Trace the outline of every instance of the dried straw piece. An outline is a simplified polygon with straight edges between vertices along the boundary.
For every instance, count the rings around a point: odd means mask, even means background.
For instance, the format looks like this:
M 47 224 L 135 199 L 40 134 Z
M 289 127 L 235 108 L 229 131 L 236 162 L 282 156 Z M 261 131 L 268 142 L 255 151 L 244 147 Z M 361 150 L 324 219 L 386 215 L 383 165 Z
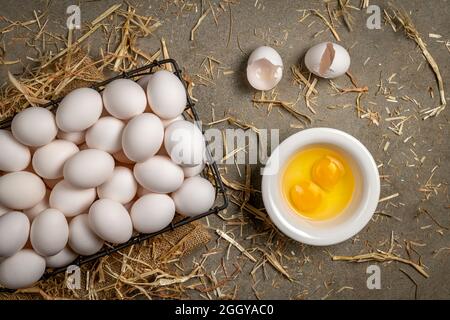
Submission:
M 300 68 L 296 65 L 292 65 L 294 66 L 291 66 L 291 71 L 293 75 L 294 79 L 294 82 L 299 84 L 303 83 L 307 88 L 310 88 L 312 85 L 308 80 L 301 72 Z M 318 93 L 317 89 L 313 88 L 312 91 L 314 94 L 318 94 Z
M 292 104 L 284 101 L 279 100 L 265 99 L 257 99 L 253 98 L 251 102 L 258 103 L 271 104 L 282 108 L 289 112 L 292 115 L 300 121 L 306 124 L 310 124 L 313 120 L 308 116 L 293 108 Z
M 444 83 L 438 66 L 435 60 L 431 54 L 428 50 L 426 44 L 415 27 L 410 17 L 404 10 L 400 10 L 394 7 L 390 8 L 393 13 L 393 18 L 397 20 L 403 27 L 407 36 L 415 41 L 421 50 L 427 61 L 434 73 L 437 81 L 440 97 L 441 105 L 438 106 L 431 109 L 426 110 L 422 112 L 424 115 L 424 119 L 439 115 L 445 108 L 447 103 L 445 98 Z M 389 14 L 385 13 L 389 16 Z
M 253 262 L 256 262 L 256 260 L 245 248 L 223 231 L 219 229 L 216 229 L 216 233 L 221 237 L 227 241 L 234 246 L 248 258 Z
M 163 55 L 164 60 L 165 59 L 170 59 L 169 53 L 167 47 L 164 37 L 161 37 L 160 41 Z M 173 72 L 173 69 L 171 64 L 168 64 L 165 66 L 167 71 Z
M 101 25 L 99 24 L 97 25 L 96 25 L 84 34 L 76 41 L 71 45 L 79 45 L 85 40 L 98 29 Z M 41 66 L 43 68 L 47 67 L 48 66 L 55 61 L 65 55 L 69 51 L 69 47 L 65 49 L 64 49 L 50 59 Z
M 282 274 L 290 281 L 291 281 L 292 283 L 293 279 L 286 270 L 281 264 L 273 253 L 268 254 L 270 253 L 265 252 L 264 254 L 267 259 L 274 268 Z
M 422 275 L 426 278 L 430 277 L 426 271 L 425 271 L 424 267 L 410 260 L 403 258 L 397 256 L 389 252 L 384 252 L 378 249 L 377 252 L 368 253 L 352 256 L 332 256 L 332 261 L 349 261 L 358 263 L 370 261 L 376 261 L 380 262 L 391 261 L 396 261 L 405 264 L 409 265 L 418 271 Z
M 337 41 L 341 41 L 340 38 L 340 37 L 336 30 L 332 25 L 318 10 L 314 9 L 310 11 L 320 18 L 330 30 Z
M 196 30 L 197 30 L 202 22 L 206 17 L 211 10 L 211 7 L 210 7 L 201 15 L 196 23 L 192 29 L 191 28 L 190 39 L 192 41 L 194 41 L 195 35 Z

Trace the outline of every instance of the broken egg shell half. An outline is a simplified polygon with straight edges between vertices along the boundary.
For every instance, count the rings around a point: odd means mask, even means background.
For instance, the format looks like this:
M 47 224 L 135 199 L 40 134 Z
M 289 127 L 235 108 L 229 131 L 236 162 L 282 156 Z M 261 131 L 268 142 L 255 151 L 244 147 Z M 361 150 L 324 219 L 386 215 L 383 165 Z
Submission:
M 340 45 L 330 42 L 324 42 L 311 47 L 307 52 L 305 56 L 305 64 L 309 71 L 320 77 L 330 79 L 338 77 L 346 73 L 350 65 L 350 56 L 346 49 Z
M 283 71 L 283 63 L 281 57 L 276 50 L 267 46 L 261 46 L 254 50 L 249 57 L 247 67 L 247 79 L 252 87 L 258 90 L 269 90 L 273 88 L 278 84 L 282 77 Z

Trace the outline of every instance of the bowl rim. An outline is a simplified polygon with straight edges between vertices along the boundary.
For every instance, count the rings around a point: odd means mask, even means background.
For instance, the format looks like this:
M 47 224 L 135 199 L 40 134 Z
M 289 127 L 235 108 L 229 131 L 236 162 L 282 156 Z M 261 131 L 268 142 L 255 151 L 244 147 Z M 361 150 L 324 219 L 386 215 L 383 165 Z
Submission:
M 277 228 L 286 235 L 295 240 L 309 245 L 324 246 L 336 244 L 349 239 L 361 231 L 371 219 L 377 207 L 380 194 L 380 184 L 378 168 L 370 152 L 358 139 L 347 133 L 337 129 L 322 127 L 304 129 L 292 135 L 283 141 L 271 154 L 262 173 L 262 193 L 264 205 L 269 216 Z M 310 230 L 303 230 L 289 222 L 284 216 L 291 212 L 284 213 L 285 201 L 281 201 L 279 195 L 279 169 L 301 148 L 315 144 L 329 144 L 345 150 L 352 159 L 356 161 L 363 179 L 363 195 L 354 213 L 351 213 L 351 218 L 336 226 L 332 232 L 315 233 Z M 277 166 L 277 174 L 270 174 L 270 170 L 274 170 L 273 166 Z

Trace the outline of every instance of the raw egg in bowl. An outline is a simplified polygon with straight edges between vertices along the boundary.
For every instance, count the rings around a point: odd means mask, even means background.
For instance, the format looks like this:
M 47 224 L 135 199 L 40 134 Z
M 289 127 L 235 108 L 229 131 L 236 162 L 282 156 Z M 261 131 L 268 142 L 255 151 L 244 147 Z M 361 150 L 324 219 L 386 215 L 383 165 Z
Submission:
M 264 205 L 272 221 L 282 232 L 293 239 L 306 244 L 322 246 L 336 244 L 346 240 L 358 233 L 370 220 L 377 207 L 380 191 L 379 173 L 375 162 L 370 153 L 362 143 L 352 136 L 339 130 L 328 128 L 313 128 L 298 132 L 285 140 L 276 148 L 270 157 L 263 172 L 262 187 Z

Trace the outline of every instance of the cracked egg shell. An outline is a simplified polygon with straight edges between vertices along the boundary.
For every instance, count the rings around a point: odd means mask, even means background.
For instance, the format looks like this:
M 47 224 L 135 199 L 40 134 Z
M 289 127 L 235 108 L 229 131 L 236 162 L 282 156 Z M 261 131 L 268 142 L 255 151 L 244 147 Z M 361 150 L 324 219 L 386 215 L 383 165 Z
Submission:
M 324 42 L 311 47 L 307 52 L 305 56 L 305 64 L 309 71 L 320 77 L 330 79 L 338 77 L 346 73 L 350 65 L 350 58 L 349 54 L 345 48 L 337 44 L 329 42 Z
M 282 77 L 283 71 L 283 63 L 281 57 L 275 49 L 267 46 L 261 46 L 253 51 L 248 59 L 247 68 L 247 78 L 251 86 L 258 90 L 269 90 L 273 88 L 278 84 Z

